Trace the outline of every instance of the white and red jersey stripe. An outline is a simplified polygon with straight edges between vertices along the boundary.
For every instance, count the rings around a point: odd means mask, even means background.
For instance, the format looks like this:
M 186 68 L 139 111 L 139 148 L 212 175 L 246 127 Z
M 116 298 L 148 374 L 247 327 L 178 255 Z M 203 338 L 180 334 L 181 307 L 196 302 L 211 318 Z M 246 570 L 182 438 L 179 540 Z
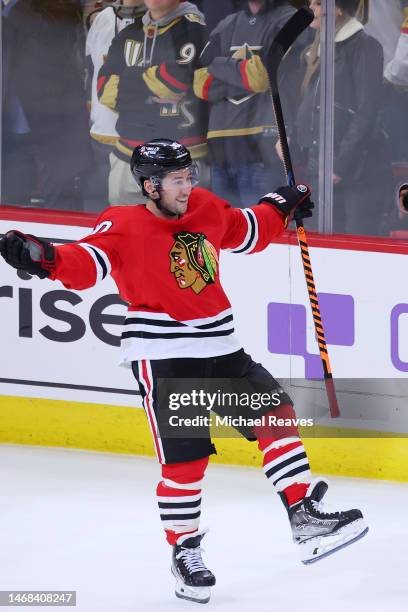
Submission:
M 165 457 L 161 440 L 156 416 L 155 411 L 153 394 L 154 382 L 150 362 L 146 360 L 137 362 L 137 377 L 139 384 L 143 387 L 144 393 L 143 402 L 156 452 L 156 454 L 160 464 L 165 464 Z

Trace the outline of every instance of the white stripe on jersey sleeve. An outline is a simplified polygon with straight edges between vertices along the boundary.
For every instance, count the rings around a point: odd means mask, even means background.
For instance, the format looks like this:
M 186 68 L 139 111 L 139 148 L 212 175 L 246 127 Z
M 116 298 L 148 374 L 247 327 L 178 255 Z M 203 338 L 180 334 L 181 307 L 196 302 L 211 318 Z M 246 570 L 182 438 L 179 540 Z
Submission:
M 252 241 L 247 247 L 244 252 L 247 254 L 251 253 L 256 246 L 258 242 L 259 234 L 259 230 L 258 221 L 256 216 L 252 209 L 247 209 L 248 214 L 253 218 L 254 226 L 254 236 Z
M 259 234 L 258 223 L 256 216 L 252 209 L 247 208 L 245 209 L 240 209 L 246 220 L 247 224 L 247 231 L 244 239 L 241 244 L 236 247 L 232 249 L 224 249 L 227 251 L 235 253 L 242 253 L 247 254 L 251 252 L 255 247 L 257 243 Z
M 87 243 L 82 242 L 77 244 L 85 249 L 92 258 L 95 264 L 96 270 L 96 283 L 102 280 L 111 273 L 112 267 L 108 257 L 105 252 L 98 247 L 91 245 Z

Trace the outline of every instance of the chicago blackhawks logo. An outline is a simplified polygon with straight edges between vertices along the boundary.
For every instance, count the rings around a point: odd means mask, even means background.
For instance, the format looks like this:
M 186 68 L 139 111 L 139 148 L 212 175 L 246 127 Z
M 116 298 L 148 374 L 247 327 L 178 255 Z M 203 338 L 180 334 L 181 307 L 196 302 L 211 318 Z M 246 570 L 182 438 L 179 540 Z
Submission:
M 170 272 L 174 275 L 179 288 L 184 289 L 191 288 L 195 294 L 199 294 L 208 284 L 214 283 L 218 268 L 218 259 L 216 251 L 213 245 L 207 240 L 205 235 L 201 233 L 187 232 L 179 232 L 174 235 L 175 241 L 169 253 L 170 261 Z

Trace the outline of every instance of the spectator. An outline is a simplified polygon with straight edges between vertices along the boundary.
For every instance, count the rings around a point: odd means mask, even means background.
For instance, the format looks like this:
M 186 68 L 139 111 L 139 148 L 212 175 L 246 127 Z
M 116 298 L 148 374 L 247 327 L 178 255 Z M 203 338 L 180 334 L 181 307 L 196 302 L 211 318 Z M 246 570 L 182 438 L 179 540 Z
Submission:
M 404 12 L 404 17 L 399 38 L 394 55 L 391 60 L 387 65 L 385 71 L 385 78 L 394 85 L 408 87 L 408 6 Z
M 84 83 L 84 47 L 82 17 L 79 3 L 75 0 L 17 0 L 4 20 L 3 70 L 4 98 L 6 113 L 3 119 L 3 202 L 54 208 L 78 208 L 82 205 L 76 185 L 77 178 L 90 162 L 90 152 Z M 10 122 L 10 113 L 14 121 Z
M 14 89 L 11 77 L 11 58 L 9 50 L 13 41 L 13 36 L 10 28 L 5 21 L 18 0 L 12 0 L 2 3 L 2 46 L 4 61 L 2 65 L 2 164 L 2 187 L 3 201 L 12 204 L 23 204 L 28 205 L 34 183 L 34 165 L 30 139 L 30 129 L 20 101 Z
M 406 144 L 408 137 L 408 124 L 406 120 L 408 103 L 408 8 L 405 8 L 401 31 L 393 56 L 386 66 L 384 74 L 386 81 L 386 98 L 383 112 L 384 122 L 389 139 L 392 156 L 395 183 L 398 183 L 402 165 L 406 166 L 402 174 L 406 175 L 408 170 L 407 164 L 408 156 L 408 152 Z
M 206 106 L 194 97 L 192 86 L 194 71 L 198 64 L 198 59 L 206 40 L 206 29 L 203 15 L 193 3 L 176 0 L 144 0 L 148 11 L 144 14 L 142 26 L 138 23 L 128 26 L 113 40 L 105 63 L 99 73 L 98 84 L 98 95 L 101 103 L 118 112 L 117 130 L 119 135 L 114 152 L 110 155 L 111 167 L 109 179 L 109 199 L 111 205 L 139 203 L 143 200 L 140 189 L 130 171 L 130 157 L 135 146 L 156 137 L 176 139 L 189 146 L 194 159 L 206 157 Z
M 263 59 L 270 43 L 278 31 L 294 12 L 294 8 L 286 0 L 248 0 L 242 10 L 229 16 L 220 23 L 211 34 L 209 43 L 205 48 L 201 60 L 205 67 L 197 70 L 195 77 L 195 94 L 209 103 L 210 112 L 208 138 L 212 183 L 215 193 L 231 202 L 236 206 L 245 207 L 253 204 L 259 192 L 268 191 L 271 185 L 282 183 L 282 166 L 275 152 L 276 130 L 269 90 L 269 83 Z
M 83 19 L 87 30 L 89 30 L 92 24 L 94 19 L 97 15 L 100 12 L 109 5 L 113 4 L 108 0 L 80 0 L 83 8 Z
M 380 232 L 384 213 L 389 208 L 386 203 L 392 188 L 389 155 L 385 136 L 380 126 L 380 113 L 383 91 L 383 52 L 380 43 L 364 32 L 364 27 L 354 16 L 358 8 L 359 0 L 336 0 L 335 111 L 334 132 L 334 231 L 372 235 Z M 320 56 L 319 34 L 321 15 L 321 0 L 311 0 L 310 5 L 316 17 L 310 26 L 317 31 L 315 40 L 305 55 L 306 69 L 302 86 L 302 97 L 297 116 L 296 127 L 296 139 L 306 156 L 309 173 L 309 180 L 317 186 L 319 147 L 319 109 L 320 101 L 319 78 Z
M 241 0 L 197 0 L 195 3 L 200 10 L 204 13 L 207 26 L 210 32 L 217 26 L 219 22 L 230 14 L 240 9 Z
M 405 184 L 400 185 L 398 192 L 398 208 L 401 215 L 407 215 L 408 213 L 408 183 L 403 183 Z
M 389 235 L 394 238 L 402 238 L 406 239 L 408 235 L 408 184 L 399 182 L 396 186 L 395 191 L 395 204 L 396 204 L 389 217 L 388 230 L 389 228 Z
M 369 4 L 368 16 L 368 20 L 365 26 L 365 32 L 380 42 L 383 48 L 385 65 L 389 62 L 394 54 L 400 31 L 400 26 L 402 19 L 402 13 L 405 0 L 371 0 Z
M 97 77 L 107 55 L 113 38 L 126 27 L 139 20 L 139 28 L 141 28 L 141 19 L 145 11 L 144 0 L 123 0 L 122 4 L 108 6 L 96 14 L 88 33 L 86 43 L 89 93 L 91 126 L 90 131 L 93 154 L 93 166 L 87 178 L 86 185 L 84 206 L 86 210 L 103 210 L 108 204 L 108 180 L 110 169 L 109 155 L 113 151 L 118 135 L 115 128 L 117 117 L 116 113 L 99 102 L 97 94 Z

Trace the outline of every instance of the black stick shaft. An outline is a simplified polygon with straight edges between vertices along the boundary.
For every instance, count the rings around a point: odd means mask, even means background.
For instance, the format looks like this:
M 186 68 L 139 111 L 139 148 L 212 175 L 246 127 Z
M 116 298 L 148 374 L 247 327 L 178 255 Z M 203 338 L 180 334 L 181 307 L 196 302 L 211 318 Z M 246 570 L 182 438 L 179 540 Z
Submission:
M 280 97 L 278 86 L 278 68 L 285 54 L 296 39 L 311 22 L 313 15 L 306 9 L 299 9 L 287 23 L 278 34 L 271 47 L 267 69 L 270 83 L 273 108 L 279 135 L 282 157 L 288 185 L 292 187 L 296 184 Z M 295 215 L 297 231 L 297 237 L 300 249 L 305 277 L 319 350 L 322 363 L 331 416 L 335 418 L 341 416 L 337 400 L 324 330 L 313 273 L 306 232 L 303 224 L 303 220 Z

